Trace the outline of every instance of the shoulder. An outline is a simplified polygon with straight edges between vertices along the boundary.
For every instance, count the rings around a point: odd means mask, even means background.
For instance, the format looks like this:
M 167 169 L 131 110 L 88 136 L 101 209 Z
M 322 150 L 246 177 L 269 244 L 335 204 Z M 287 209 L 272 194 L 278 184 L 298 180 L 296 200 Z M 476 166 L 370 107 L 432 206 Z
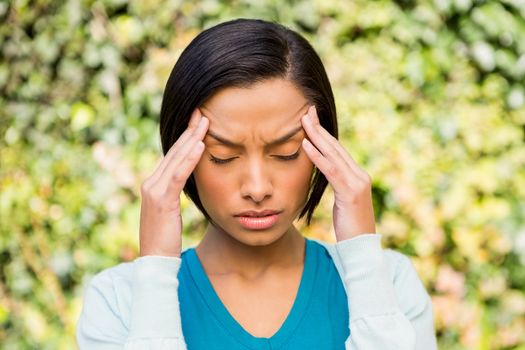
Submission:
M 137 333 L 137 329 L 142 330 L 142 326 L 152 319 L 152 314 L 158 315 L 158 310 L 154 308 L 159 306 L 158 300 L 175 300 L 175 304 L 178 304 L 177 297 L 173 298 L 173 285 L 176 289 L 178 278 L 177 273 L 181 264 L 181 259 L 161 256 L 147 256 L 138 258 L 131 262 L 125 262 L 106 269 L 93 276 L 86 285 L 83 295 L 83 307 L 76 328 L 76 338 L 80 348 L 97 348 L 110 344 L 124 344 L 130 335 Z M 162 303 L 161 307 L 167 309 L 170 304 Z M 133 334 L 133 324 L 136 329 Z M 170 297 L 165 297 L 166 292 Z M 141 319 L 146 320 L 142 324 Z M 132 320 L 132 309 L 134 315 Z
M 86 291 L 86 293 L 90 291 L 97 292 L 102 296 L 108 298 L 115 297 L 115 294 L 120 291 L 131 289 L 132 278 L 133 274 L 133 262 L 124 262 L 109 268 L 104 269 L 92 277 L 89 282 Z
M 415 274 L 415 270 L 410 258 L 402 253 L 392 249 L 381 249 L 385 267 L 386 267 L 393 281 L 401 282 L 400 278 Z M 338 252 L 336 247 L 337 243 L 324 242 L 319 240 L 312 240 L 323 246 L 328 252 L 338 269 L 341 267 L 342 261 L 342 257 Z M 378 233 L 376 238 L 380 239 L 380 235 Z
M 125 339 L 129 328 L 130 318 L 129 320 L 131 300 L 131 283 L 133 270 L 132 263 L 122 263 L 106 269 L 93 276 L 89 281 L 83 292 L 83 305 L 81 313 L 77 323 L 76 332 L 77 343 L 82 347 L 85 346 L 95 339 Z
M 385 260 L 394 286 L 399 305 L 405 315 L 408 315 L 410 319 L 431 309 L 431 299 L 416 271 L 411 259 L 405 255 L 397 251 L 390 249 L 384 249 Z
M 393 285 L 398 303 L 404 314 L 411 318 L 428 311 L 431 306 L 431 301 L 429 295 L 419 277 L 410 258 L 402 253 L 392 249 L 386 249 L 380 248 L 382 259 L 382 267 L 388 272 L 387 276 Z M 341 256 L 336 247 L 337 243 L 332 243 L 317 241 L 320 244 L 324 246 L 330 255 L 342 279 L 344 278 L 343 263 L 343 259 L 348 258 Z M 363 264 L 371 263 L 363 255 Z M 356 255 L 366 254 L 364 251 L 360 250 Z M 367 249 L 363 243 L 359 248 Z M 377 234 L 377 240 L 380 240 L 380 234 Z M 359 264 L 359 261 L 354 261 L 354 264 Z
M 106 269 L 96 274 L 90 279 L 84 292 L 83 308 L 81 317 L 85 318 L 89 321 L 98 323 L 101 320 L 113 318 L 119 321 L 127 328 L 129 319 L 129 311 L 131 303 L 132 290 L 133 262 L 125 262 Z
M 83 298 L 83 307 L 80 319 L 96 322 L 101 319 L 112 319 L 121 323 L 128 329 L 129 324 L 133 290 L 135 280 L 145 274 L 154 275 L 161 277 L 165 274 L 171 274 L 172 271 L 178 271 L 178 264 L 171 259 L 163 259 L 163 257 L 140 257 L 131 262 L 124 262 L 109 268 L 103 270 L 91 277 L 84 289 Z
M 95 292 L 109 301 L 125 298 L 131 295 L 131 290 L 133 286 L 133 280 L 135 277 L 136 269 L 148 269 L 148 272 L 154 271 L 163 268 L 162 264 L 168 263 L 172 265 L 174 260 L 170 258 L 148 256 L 138 258 L 130 262 L 124 262 L 114 266 L 104 269 L 92 277 L 89 281 L 86 288 L 86 294 Z M 184 257 L 187 248 L 182 253 L 182 257 Z
M 110 284 L 117 282 L 128 282 L 132 279 L 133 266 L 133 262 L 124 262 L 119 264 L 105 269 L 99 272 L 91 278 L 89 285 L 95 287 L 106 287 Z

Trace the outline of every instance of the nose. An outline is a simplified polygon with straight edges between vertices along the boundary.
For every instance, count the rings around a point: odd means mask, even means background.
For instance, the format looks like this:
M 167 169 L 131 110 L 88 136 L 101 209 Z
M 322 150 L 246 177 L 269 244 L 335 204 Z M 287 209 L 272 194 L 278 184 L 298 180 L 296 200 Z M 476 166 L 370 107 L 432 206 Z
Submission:
M 271 176 L 268 169 L 262 160 L 252 159 L 246 169 L 242 177 L 241 184 L 241 196 L 246 199 L 250 199 L 255 202 L 260 203 L 273 195 L 273 186 Z

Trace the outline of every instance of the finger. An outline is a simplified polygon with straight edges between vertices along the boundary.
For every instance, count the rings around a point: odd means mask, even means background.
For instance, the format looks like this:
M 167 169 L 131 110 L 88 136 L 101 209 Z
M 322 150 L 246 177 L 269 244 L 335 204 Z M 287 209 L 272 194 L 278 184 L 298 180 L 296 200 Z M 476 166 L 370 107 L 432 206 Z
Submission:
M 325 176 L 334 189 L 335 190 L 339 189 L 342 184 L 342 178 L 340 175 L 342 171 L 343 165 L 338 166 L 326 158 L 310 141 L 305 138 L 302 143 L 303 148 L 308 156 L 316 166 Z
M 202 155 L 205 148 L 204 142 L 199 140 L 193 146 L 181 162 L 171 169 L 176 169 L 170 174 L 170 170 L 165 173 L 166 179 L 161 179 L 161 182 L 167 181 L 168 190 L 180 194 L 187 180 L 191 174 L 198 163 Z
M 197 125 L 187 137 L 184 141 L 179 144 L 172 156 L 166 161 L 168 161 L 163 173 L 166 172 L 169 167 L 173 167 L 172 163 L 173 164 L 177 164 L 187 156 L 187 155 L 195 145 L 199 141 L 203 140 L 207 130 L 209 124 L 209 120 L 205 117 L 201 117 Z
M 160 188 L 180 193 L 186 182 L 202 155 L 205 147 L 203 147 L 204 143 L 199 140 L 191 140 L 195 142 L 189 142 L 181 152 L 181 157 L 178 157 L 172 161 L 162 174 L 157 183 L 159 184 Z
M 158 181 L 166 186 L 170 184 L 170 182 L 174 181 L 182 187 L 193 170 L 193 169 L 197 163 L 193 161 L 197 155 L 199 160 L 204 149 L 200 146 L 208 128 L 209 122 L 207 118 L 203 117 L 200 121 L 189 140 L 181 146 L 179 151 L 174 156 L 162 173 Z
M 324 157 L 335 164 L 343 164 L 348 167 L 345 160 L 341 156 L 337 150 L 334 146 L 321 131 L 325 129 L 319 124 L 315 124 L 312 117 L 310 113 L 308 113 L 302 118 L 303 126 L 306 132 L 312 143 Z M 310 107 L 309 111 L 312 109 Z
M 181 135 L 170 149 L 166 155 L 167 158 L 171 158 L 176 151 L 179 145 L 185 143 L 187 139 L 189 139 L 195 130 L 198 126 L 202 115 L 197 107 L 193 112 L 186 129 Z
M 311 116 L 313 120 L 312 122 L 317 126 L 317 130 L 332 146 L 337 151 L 339 155 L 345 162 L 353 171 L 356 175 L 365 180 L 369 177 L 367 173 L 359 167 L 359 166 L 348 152 L 335 137 L 328 132 L 320 123 L 315 106 L 312 106 L 311 110 L 308 110 L 309 115 Z
M 199 108 L 195 108 L 194 111 L 193 111 L 188 124 L 188 128 L 194 128 L 198 126 L 198 123 L 202 114 Z
M 155 181 L 159 178 L 164 171 L 166 167 L 172 160 L 174 156 L 178 151 L 183 144 L 191 137 L 197 127 L 200 120 L 202 116 L 199 109 L 197 107 L 192 114 L 189 121 L 187 129 L 181 134 L 175 143 L 171 146 L 169 150 L 161 161 L 154 172 L 151 176 L 152 180 Z

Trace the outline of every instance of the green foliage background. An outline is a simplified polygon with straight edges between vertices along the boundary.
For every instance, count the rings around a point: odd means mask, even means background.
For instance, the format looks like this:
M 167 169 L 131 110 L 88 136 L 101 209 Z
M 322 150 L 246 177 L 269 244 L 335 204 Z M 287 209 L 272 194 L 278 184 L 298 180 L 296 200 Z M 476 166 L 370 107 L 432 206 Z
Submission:
M 0 93 L 0 213 L 0 348 L 74 349 L 74 328 L 81 308 L 83 288 L 91 276 L 105 268 L 138 256 L 139 186 L 154 169 L 161 153 L 157 126 L 163 87 L 180 52 L 199 31 L 227 19 L 246 17 L 279 21 L 303 33 L 317 49 L 326 66 L 336 97 L 343 145 L 372 177 L 378 231 L 384 235 L 386 245 L 410 255 L 433 299 L 436 326 L 441 349 L 525 349 L 525 2 L 521 0 L 487 1 L 471 0 L 366 0 L 344 1 L 208 0 L 202 1 L 125 0 L 18 1 L 0 2 Z M 311 237 L 333 240 L 331 221 L 331 194 L 328 190 L 315 216 L 315 223 L 303 231 Z M 196 244 L 206 223 L 192 205 L 185 200 L 183 216 L 185 220 L 184 246 Z

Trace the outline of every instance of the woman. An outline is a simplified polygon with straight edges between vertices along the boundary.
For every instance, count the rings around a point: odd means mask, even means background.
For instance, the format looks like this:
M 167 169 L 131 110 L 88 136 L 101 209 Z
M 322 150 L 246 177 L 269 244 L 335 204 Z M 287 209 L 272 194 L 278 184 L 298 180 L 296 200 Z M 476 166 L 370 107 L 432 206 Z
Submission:
M 375 223 L 371 197 L 371 180 L 337 141 L 337 125 L 334 98 L 322 63 L 310 44 L 298 34 L 280 25 L 258 20 L 239 19 L 217 25 L 199 34 L 183 52 L 170 75 L 163 98 L 160 127 L 164 158 L 155 171 L 143 184 L 140 224 L 140 257 L 131 263 L 122 263 L 95 276 L 86 292 L 84 306 L 77 329 L 79 348 L 183 349 L 436 349 L 430 299 L 408 259 L 399 253 L 381 249 L 380 235 L 375 233 Z M 331 244 L 303 238 L 292 222 L 305 216 L 308 224 L 328 182 L 335 192 L 333 219 L 337 243 Z M 180 215 L 180 195 L 183 190 L 210 222 L 198 247 L 181 251 L 182 219 Z

